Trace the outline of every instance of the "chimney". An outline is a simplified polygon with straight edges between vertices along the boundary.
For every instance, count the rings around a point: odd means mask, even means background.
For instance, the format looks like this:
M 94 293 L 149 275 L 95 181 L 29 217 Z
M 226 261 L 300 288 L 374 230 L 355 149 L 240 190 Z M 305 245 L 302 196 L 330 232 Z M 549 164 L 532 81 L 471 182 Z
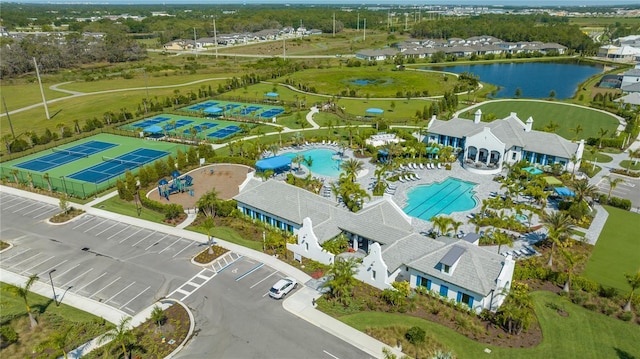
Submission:
M 525 132 L 530 132 L 532 129 L 533 122 L 533 118 L 531 117 L 529 117 L 526 122 L 525 127 Z
M 478 109 L 475 113 L 474 119 L 474 123 L 477 124 L 481 122 L 481 119 L 482 113 L 481 109 Z

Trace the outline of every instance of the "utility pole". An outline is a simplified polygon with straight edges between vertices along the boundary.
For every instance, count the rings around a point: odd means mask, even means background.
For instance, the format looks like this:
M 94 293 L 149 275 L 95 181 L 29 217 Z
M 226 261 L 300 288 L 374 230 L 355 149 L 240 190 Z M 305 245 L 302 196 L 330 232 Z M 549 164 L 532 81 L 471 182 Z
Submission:
M 360 22 L 359 17 L 359 11 L 357 14 L 357 32 L 359 32 L 359 26 Z
M 194 26 L 193 30 L 194 36 L 194 49 L 196 59 L 198 56 L 197 47 L 197 43 L 196 30 Z
M 364 18 L 364 24 L 363 37 L 363 41 L 366 41 L 366 18 Z
M 216 26 L 215 15 L 213 19 L 214 37 L 215 57 L 217 60 L 218 56 L 218 48 L 217 35 Z
M 283 36 L 283 60 L 286 60 L 286 39 L 284 35 Z
M 12 136 L 15 141 L 16 138 L 13 127 L 12 128 L 12 123 L 10 118 L 9 113 L 4 96 L 2 96 L 2 99 L 6 114 L 9 124 Z
M 40 89 L 41 94 L 43 101 L 44 106 L 47 119 L 48 121 L 50 118 L 50 116 L 47 103 L 44 92 L 39 72 L 38 64 L 35 57 L 33 57 L 34 64 Z
M 335 37 L 336 26 L 335 15 L 335 11 L 333 14 L 332 24 L 333 26 L 333 37 Z

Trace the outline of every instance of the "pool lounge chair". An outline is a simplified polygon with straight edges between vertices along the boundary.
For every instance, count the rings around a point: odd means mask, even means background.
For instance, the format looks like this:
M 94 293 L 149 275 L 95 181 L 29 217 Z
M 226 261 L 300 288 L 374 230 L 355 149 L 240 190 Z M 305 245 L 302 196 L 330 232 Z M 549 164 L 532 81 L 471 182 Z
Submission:
M 417 174 L 414 173 L 413 175 L 415 178 L 415 180 L 421 180 L 421 177 Z
M 405 174 L 405 181 L 409 182 L 414 180 L 411 176 L 407 174 L 406 176 Z
M 419 167 L 422 171 L 423 170 L 425 169 L 424 165 L 421 163 L 420 162 Z
M 401 183 L 405 183 L 405 182 L 402 176 L 398 176 L 398 181 Z
M 437 169 L 442 169 L 442 167 L 440 163 L 437 164 Z

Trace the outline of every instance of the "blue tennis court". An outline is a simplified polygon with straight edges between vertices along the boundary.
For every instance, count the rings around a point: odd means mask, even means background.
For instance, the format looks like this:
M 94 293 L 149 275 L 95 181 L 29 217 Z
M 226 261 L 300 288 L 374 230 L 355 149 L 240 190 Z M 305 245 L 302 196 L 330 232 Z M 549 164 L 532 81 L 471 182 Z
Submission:
M 198 111 L 205 108 L 217 105 L 219 103 L 215 102 L 208 101 L 203 103 L 202 103 L 189 107 L 190 110 L 193 110 Z
M 206 126 L 206 129 L 210 129 L 214 127 L 218 126 L 218 124 L 207 122 L 191 127 L 194 129 L 199 133 L 205 130 L 205 128 Z M 192 129 L 186 129 L 182 132 L 186 134 L 191 132 L 189 131 Z
M 284 110 L 275 108 L 273 109 L 267 110 L 260 114 L 260 117 L 265 118 L 267 118 L 275 116 L 280 114 L 284 112 Z
M 171 152 L 142 148 L 114 158 L 102 158 L 104 162 L 67 176 L 69 178 L 92 183 L 100 183 L 124 174 L 126 170 L 131 170 L 147 164 L 161 158 L 167 156 Z
M 239 104 L 227 104 L 222 107 L 226 110 L 224 111 L 226 111 L 237 108 L 237 107 L 241 107 L 240 106 Z
M 77 160 L 82 158 L 86 158 L 92 155 L 117 146 L 117 144 L 99 141 L 91 141 L 68 148 L 62 149 L 52 148 L 53 153 L 31 160 L 25 161 L 14 166 L 33 171 L 44 172 L 48 170 Z
M 156 118 L 148 119 L 147 120 L 131 125 L 137 128 L 145 128 L 150 126 L 160 124 L 158 123 L 164 122 L 170 120 L 170 118 L 166 117 L 154 117 Z
M 223 128 L 214 132 L 209 134 L 208 137 L 212 137 L 220 139 L 227 137 L 237 132 L 241 131 L 240 127 L 236 126 L 230 126 Z
M 175 126 L 174 126 L 171 124 L 166 124 L 164 127 L 164 129 L 168 131 L 172 130 L 185 126 L 194 122 L 195 121 L 187 120 L 183 120 L 183 119 L 175 122 Z
M 248 115 L 255 111 L 261 110 L 263 108 L 259 106 L 250 106 L 246 108 L 243 108 L 240 113 L 242 115 Z

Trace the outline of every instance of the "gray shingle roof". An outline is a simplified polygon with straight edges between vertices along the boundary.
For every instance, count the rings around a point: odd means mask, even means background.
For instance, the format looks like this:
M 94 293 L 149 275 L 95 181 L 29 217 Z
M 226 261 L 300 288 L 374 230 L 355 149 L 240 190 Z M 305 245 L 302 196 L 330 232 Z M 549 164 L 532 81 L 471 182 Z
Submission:
M 446 244 L 435 250 L 405 264 L 412 268 L 433 277 L 485 296 L 496 287 L 496 280 L 502 269 L 505 258 L 502 256 L 462 240 L 452 243 Z M 464 251 L 461 255 L 459 261 L 451 275 L 440 272 L 439 264 L 444 255 L 454 246 L 463 247 Z
M 393 243 L 382 247 L 382 257 L 388 267 L 388 271 L 391 273 L 398 269 L 402 265 L 413 261 L 428 253 L 432 252 L 446 245 L 443 242 L 435 240 L 431 238 L 416 234 L 412 234 L 404 238 L 399 239 Z
M 440 259 L 440 263 L 445 264 L 443 265 L 453 266 L 464 253 L 465 252 L 465 248 L 460 246 L 454 245 L 454 246 L 450 248 L 448 252 Z

